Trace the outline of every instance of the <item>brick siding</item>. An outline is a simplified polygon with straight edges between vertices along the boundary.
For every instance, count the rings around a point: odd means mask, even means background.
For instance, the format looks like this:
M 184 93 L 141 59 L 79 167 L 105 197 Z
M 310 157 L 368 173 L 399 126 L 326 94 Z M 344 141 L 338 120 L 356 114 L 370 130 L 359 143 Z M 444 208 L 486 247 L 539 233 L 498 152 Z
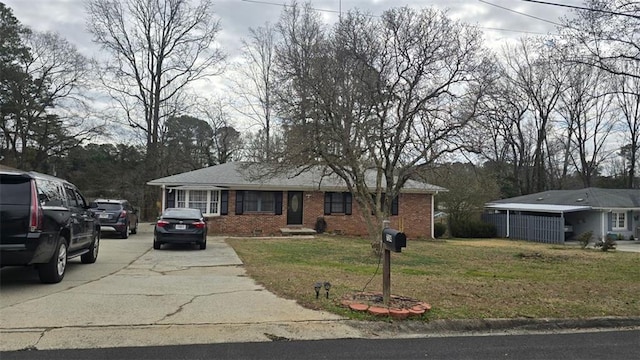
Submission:
M 283 191 L 283 207 L 282 215 L 276 215 L 272 213 L 245 213 L 241 215 L 235 215 L 235 205 L 236 195 L 235 191 L 229 190 L 228 215 L 212 217 L 208 218 L 209 234 L 214 235 L 255 236 L 268 236 L 281 235 L 280 229 L 287 227 L 287 193 Z M 324 215 L 324 192 L 303 192 L 303 222 L 302 227 L 314 229 L 318 218 L 323 216 L 327 224 L 327 232 L 331 233 L 336 232 L 346 235 L 367 236 L 368 232 L 357 203 L 353 200 L 353 210 L 351 215 L 336 214 Z M 398 204 L 398 215 L 390 217 L 390 227 L 404 231 L 408 238 L 431 238 L 431 200 L 432 194 L 400 194 Z

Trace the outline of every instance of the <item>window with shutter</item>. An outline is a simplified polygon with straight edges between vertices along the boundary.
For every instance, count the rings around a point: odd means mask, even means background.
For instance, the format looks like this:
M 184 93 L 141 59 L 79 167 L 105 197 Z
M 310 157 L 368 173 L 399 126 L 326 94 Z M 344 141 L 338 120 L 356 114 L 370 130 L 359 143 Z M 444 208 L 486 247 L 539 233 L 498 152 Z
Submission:
M 324 211 L 325 215 L 336 214 L 340 214 L 351 215 L 352 211 L 352 194 L 347 192 L 325 192 L 325 198 Z

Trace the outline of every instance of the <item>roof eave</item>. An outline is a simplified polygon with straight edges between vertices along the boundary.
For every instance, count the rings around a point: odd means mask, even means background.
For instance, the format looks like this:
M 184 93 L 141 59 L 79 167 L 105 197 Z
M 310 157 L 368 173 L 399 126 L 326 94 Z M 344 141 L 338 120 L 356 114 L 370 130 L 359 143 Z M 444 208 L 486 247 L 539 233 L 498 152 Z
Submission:
M 592 207 L 593 210 L 608 211 L 634 211 L 640 211 L 640 207 L 621 207 L 617 206 L 605 207 L 600 206 L 598 207 Z
M 531 206 L 531 204 L 517 203 L 487 203 L 484 207 L 488 209 L 500 210 L 515 211 L 537 212 L 552 213 L 564 213 L 573 212 L 593 210 L 590 206 L 578 206 L 560 205 L 556 205 L 548 204 L 548 206 L 541 204 L 535 204 L 538 206 Z
M 347 187 L 341 186 L 324 186 L 320 187 L 316 186 L 303 186 L 289 185 L 289 186 L 265 184 L 229 184 L 197 183 L 171 182 L 154 182 L 152 181 L 147 183 L 147 185 L 154 186 L 159 186 L 168 188 L 197 189 L 210 189 L 215 188 L 239 190 L 250 190 L 273 191 L 347 191 Z M 445 189 L 412 189 L 403 188 L 400 193 L 409 194 L 434 194 L 449 191 Z

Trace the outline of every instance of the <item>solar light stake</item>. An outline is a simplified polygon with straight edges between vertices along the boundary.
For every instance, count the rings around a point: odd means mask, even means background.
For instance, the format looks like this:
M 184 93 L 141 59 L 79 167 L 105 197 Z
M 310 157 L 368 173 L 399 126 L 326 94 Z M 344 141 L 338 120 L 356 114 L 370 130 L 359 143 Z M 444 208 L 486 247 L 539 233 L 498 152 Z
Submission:
M 314 288 L 316 295 L 316 299 L 320 298 L 319 297 L 319 292 L 323 285 L 321 282 L 317 282 L 314 284 Z
M 326 297 L 328 300 L 329 296 L 329 291 L 331 287 L 331 284 L 328 282 L 324 282 L 324 287 L 326 291 Z

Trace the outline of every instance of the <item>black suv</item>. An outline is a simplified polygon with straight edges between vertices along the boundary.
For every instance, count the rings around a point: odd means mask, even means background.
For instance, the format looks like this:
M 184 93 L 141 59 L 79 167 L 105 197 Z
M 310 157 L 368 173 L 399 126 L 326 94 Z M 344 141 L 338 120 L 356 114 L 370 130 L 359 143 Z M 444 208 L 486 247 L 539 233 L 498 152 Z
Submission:
M 0 266 L 35 265 L 41 281 L 45 283 L 57 283 L 63 279 L 68 259 L 80 256 L 82 263 L 94 263 L 98 255 L 100 236 L 99 228 L 85 199 L 74 185 L 67 181 L 55 177 L 34 172 L 10 171 L 2 170 L 0 176 Z
M 100 226 L 101 231 L 114 231 L 118 233 L 121 238 L 128 238 L 129 234 L 136 234 L 138 226 L 138 213 L 127 200 L 103 199 L 96 199 L 91 205 L 92 210 Z

